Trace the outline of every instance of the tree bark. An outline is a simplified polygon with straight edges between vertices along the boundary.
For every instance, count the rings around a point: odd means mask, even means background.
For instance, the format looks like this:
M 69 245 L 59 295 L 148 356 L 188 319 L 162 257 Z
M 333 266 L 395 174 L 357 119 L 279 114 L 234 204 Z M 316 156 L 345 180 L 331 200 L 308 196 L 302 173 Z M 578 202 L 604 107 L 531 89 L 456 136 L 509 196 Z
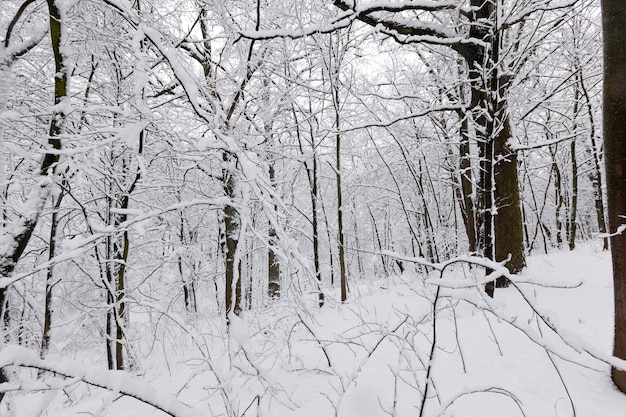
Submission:
M 50 344 L 53 312 L 52 303 L 52 292 L 54 287 L 58 281 L 56 283 L 54 272 L 54 265 L 51 264 L 47 269 L 46 274 L 46 281 L 44 305 L 44 322 L 42 334 L 42 340 L 40 352 L 40 358 L 45 358 L 48 352 Z M 58 212 L 65 194 L 62 190 L 53 205 L 53 211 L 51 217 L 51 222 L 49 238 L 49 249 L 48 258 L 50 262 L 56 255 L 58 221 Z
M 460 155 L 460 179 L 462 195 L 463 211 L 463 218 L 468 240 L 468 246 L 469 252 L 473 253 L 477 250 L 476 227 L 476 217 L 474 201 L 472 196 L 474 187 L 471 163 L 471 158 L 468 114 L 464 111 L 461 116 L 460 139 L 459 151 Z
M 340 270 L 341 301 L 344 302 L 347 298 L 347 276 L 345 256 L 345 241 L 343 223 L 343 202 L 342 183 L 341 160 L 341 133 L 336 133 L 336 148 L 336 164 L 335 169 L 336 173 L 337 201 L 337 218 L 338 250 L 338 259 Z M 335 116 L 335 128 L 340 132 L 340 109 L 338 80 L 339 76 L 338 70 L 332 75 L 333 93 L 332 91 Z
M 513 273 L 518 273 L 525 267 L 524 238 L 518 177 L 517 153 L 509 149 L 508 142 L 512 135 L 510 121 L 508 115 L 503 114 L 501 119 L 503 124 L 494 141 L 494 153 L 499 158 L 494 167 L 495 185 L 495 202 L 497 209 L 497 213 L 494 217 L 495 247 L 495 261 L 504 261 L 510 254 L 511 260 L 504 265 Z M 508 282 L 504 277 L 496 281 L 496 287 L 508 286 Z M 506 108 L 500 111 L 505 112 Z
M 477 246 L 480 254 L 490 260 L 495 260 L 494 241 L 495 236 L 493 231 L 494 225 L 493 213 L 494 203 L 493 183 L 494 141 L 494 120 L 493 107 L 495 100 L 491 93 L 492 88 L 491 83 L 496 78 L 489 75 L 489 71 L 494 71 L 493 62 L 486 47 L 477 44 L 464 56 L 467 63 L 471 88 L 470 108 L 475 127 L 476 137 L 479 147 L 480 165 L 480 171 L 477 195 L 477 208 L 479 217 Z M 471 0 L 472 11 L 469 38 L 481 40 L 485 45 L 495 45 L 493 38 L 495 32 L 493 18 L 495 10 L 494 3 L 490 0 Z M 494 282 L 485 284 L 485 291 L 491 298 L 494 294 Z M 486 274 L 491 272 L 488 268 Z
M 268 251 L 268 296 L 272 299 L 276 299 L 280 297 L 280 264 L 274 249 L 277 244 L 277 236 L 275 228 L 271 225 L 270 226 L 268 236 L 270 244 Z M 269 167 L 269 176 L 270 182 L 276 190 L 275 168 L 273 160 Z M 278 213 L 278 205 L 274 203 L 274 212 Z
M 228 324 L 228 314 L 231 312 L 237 315 L 241 314 L 241 298 L 242 294 L 241 271 L 241 262 L 235 257 L 239 242 L 240 226 L 239 214 L 232 204 L 228 204 L 223 210 L 224 227 L 223 248 L 225 259 L 225 306 Z M 232 200 L 236 197 L 236 181 L 234 178 L 235 173 L 234 169 L 225 168 L 223 171 L 224 179 L 223 187 L 225 195 Z M 224 153 L 224 161 L 231 164 L 233 156 Z
M 626 10 L 622 0 L 602 0 L 602 17 L 604 41 L 604 73 L 603 106 L 605 156 L 605 165 L 607 184 L 609 229 L 613 234 L 610 239 L 613 267 L 615 322 L 613 355 L 626 360 L 626 235 L 618 230 L 626 221 L 623 217 L 626 213 L 626 141 L 626 63 L 626 30 Z M 626 393 L 626 372 L 613 367 L 611 376 L 618 389 Z
M 572 129 L 574 136 L 570 144 L 571 177 L 571 193 L 570 206 L 567 229 L 567 234 L 569 249 L 573 250 L 575 249 L 577 230 L 578 187 L 578 164 L 576 156 L 576 146 L 578 125 L 577 118 L 580 111 L 580 92 L 579 83 L 577 83 L 575 87 L 573 109 L 573 124 Z

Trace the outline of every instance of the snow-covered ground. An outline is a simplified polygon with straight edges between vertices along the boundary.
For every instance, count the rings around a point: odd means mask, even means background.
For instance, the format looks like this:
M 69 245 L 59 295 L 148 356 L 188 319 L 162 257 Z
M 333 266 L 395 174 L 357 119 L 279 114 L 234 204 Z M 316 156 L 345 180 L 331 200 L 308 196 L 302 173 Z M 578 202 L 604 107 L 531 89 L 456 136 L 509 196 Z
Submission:
M 21 350 L 5 349 L 0 355 L 0 363 L 40 364 L 75 377 L 62 379 L 45 373 L 43 383 L 35 380 L 36 371 L 15 371 L 24 380 L 19 388 L 35 391 L 28 394 L 16 392 L 0 411 L 1 417 L 62 416 L 107 416 L 114 417 L 161 416 L 166 414 L 114 391 L 127 392 L 162 406 L 178 416 L 346 417 L 423 416 L 493 417 L 538 416 L 617 417 L 626 415 L 626 396 L 613 388 L 607 364 L 585 352 L 592 352 L 597 357 L 610 358 L 613 318 L 610 258 L 592 243 L 572 252 L 564 251 L 529 258 L 529 265 L 513 287 L 497 289 L 494 301 L 488 300 L 475 287 L 438 289 L 434 282 L 449 284 L 473 281 L 468 266 L 459 264 L 447 269 L 444 275 L 413 272 L 379 281 L 352 282 L 352 297 L 343 305 L 330 299 L 323 309 L 315 307 L 315 297 L 304 301 L 292 295 L 262 310 L 233 319 L 229 336 L 215 318 L 165 317 L 161 325 L 136 346 L 140 366 L 132 377 L 83 362 L 94 353 L 77 351 L 72 361 L 56 357 L 41 361 Z M 79 378 L 113 388 L 113 392 L 84 384 Z M 428 394 L 422 411 L 424 390 Z

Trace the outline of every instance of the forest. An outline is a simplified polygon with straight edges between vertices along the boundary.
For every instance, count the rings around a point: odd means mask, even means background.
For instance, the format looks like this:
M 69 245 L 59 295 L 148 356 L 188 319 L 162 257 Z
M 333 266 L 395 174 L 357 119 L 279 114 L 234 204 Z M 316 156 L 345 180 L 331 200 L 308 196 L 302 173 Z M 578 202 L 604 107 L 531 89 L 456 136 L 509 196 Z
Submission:
M 624 415 L 626 397 L 617 389 L 626 390 L 626 322 L 613 354 L 613 276 L 619 236 L 624 229 L 613 202 L 621 199 L 619 146 L 603 137 L 603 51 L 620 50 L 619 43 L 603 44 L 603 20 L 626 14 L 615 1 L 575 0 L 1 0 L 0 11 L 0 417 L 107 416 L 240 417 L 569 416 Z M 607 132 L 624 118 L 617 109 Z M 607 162 L 604 144 L 615 151 Z

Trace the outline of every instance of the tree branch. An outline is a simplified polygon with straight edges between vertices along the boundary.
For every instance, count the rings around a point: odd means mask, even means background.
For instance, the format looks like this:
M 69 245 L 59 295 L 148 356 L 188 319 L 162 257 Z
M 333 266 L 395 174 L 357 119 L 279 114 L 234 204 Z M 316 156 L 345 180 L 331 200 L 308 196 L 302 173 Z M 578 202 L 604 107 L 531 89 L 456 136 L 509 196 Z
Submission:
M 56 362 L 40 359 L 37 352 L 18 346 L 7 346 L 0 353 L 0 369 L 10 366 L 18 366 L 37 369 L 55 374 L 62 377 L 69 378 L 130 397 L 149 405 L 173 417 L 201 417 L 200 412 L 185 404 L 176 398 L 166 393 L 157 391 L 149 384 L 122 371 L 109 371 L 92 367 L 87 367 L 83 364 L 75 364 L 67 362 Z M 10 389 L 12 384 L 5 384 L 4 386 L 0 385 L 0 392 L 5 392 Z

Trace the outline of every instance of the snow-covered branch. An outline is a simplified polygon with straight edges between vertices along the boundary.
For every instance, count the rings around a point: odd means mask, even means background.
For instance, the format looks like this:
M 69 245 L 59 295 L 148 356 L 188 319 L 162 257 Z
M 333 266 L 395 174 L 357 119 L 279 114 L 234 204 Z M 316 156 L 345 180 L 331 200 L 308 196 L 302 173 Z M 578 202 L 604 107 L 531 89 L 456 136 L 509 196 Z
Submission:
M 109 371 L 73 362 L 45 360 L 38 357 L 37 352 L 18 346 L 8 346 L 0 351 L 0 368 L 15 366 L 33 368 L 51 373 L 64 378 L 70 378 L 97 387 L 131 397 L 151 406 L 173 417 L 200 417 L 204 415 L 197 410 L 185 404 L 173 396 L 157 390 L 151 385 L 122 371 Z M 14 389 L 13 383 L 0 384 L 0 392 L 5 392 Z

